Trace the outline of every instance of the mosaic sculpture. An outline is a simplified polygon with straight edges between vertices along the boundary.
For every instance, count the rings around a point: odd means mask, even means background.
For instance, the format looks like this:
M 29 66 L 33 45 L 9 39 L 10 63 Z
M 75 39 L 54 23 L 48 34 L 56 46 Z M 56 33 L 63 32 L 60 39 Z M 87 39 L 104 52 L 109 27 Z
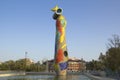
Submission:
M 57 6 L 56 6 L 51 10 L 54 12 L 53 19 L 56 20 L 56 33 L 55 44 L 55 48 L 54 63 L 54 69 L 57 75 L 66 75 L 67 71 L 68 63 L 68 55 L 66 41 L 65 30 L 66 32 L 66 22 L 65 18 L 62 14 L 62 9 Z

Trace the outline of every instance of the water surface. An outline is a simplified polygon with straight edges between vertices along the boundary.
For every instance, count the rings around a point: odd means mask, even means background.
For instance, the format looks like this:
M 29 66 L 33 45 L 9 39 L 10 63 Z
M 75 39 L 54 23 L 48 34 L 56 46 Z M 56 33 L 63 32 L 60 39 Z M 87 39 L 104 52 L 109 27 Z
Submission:
M 27 75 L 23 76 L 14 76 L 4 77 L 0 77 L 0 80 L 94 80 L 92 79 L 91 79 L 88 77 L 84 75 L 71 75 L 65 76 L 61 76 L 57 77 L 59 76 L 49 75 Z

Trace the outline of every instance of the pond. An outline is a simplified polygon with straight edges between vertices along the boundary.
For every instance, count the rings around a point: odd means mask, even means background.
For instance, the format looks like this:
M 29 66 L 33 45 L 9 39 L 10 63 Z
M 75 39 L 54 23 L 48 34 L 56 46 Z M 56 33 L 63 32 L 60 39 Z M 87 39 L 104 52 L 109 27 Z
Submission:
M 84 75 L 73 75 L 61 76 L 57 77 L 59 76 L 49 75 L 26 75 L 24 76 L 14 76 L 4 77 L 0 77 L 0 80 L 94 80 L 92 79 L 91 79 L 88 77 Z

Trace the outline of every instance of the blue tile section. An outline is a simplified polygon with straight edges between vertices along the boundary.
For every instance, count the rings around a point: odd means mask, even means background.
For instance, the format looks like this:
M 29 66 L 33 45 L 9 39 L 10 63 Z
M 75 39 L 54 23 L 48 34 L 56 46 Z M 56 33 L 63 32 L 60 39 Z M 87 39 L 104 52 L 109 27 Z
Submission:
M 59 64 L 61 70 L 67 69 L 68 63 L 66 62 L 62 63 Z

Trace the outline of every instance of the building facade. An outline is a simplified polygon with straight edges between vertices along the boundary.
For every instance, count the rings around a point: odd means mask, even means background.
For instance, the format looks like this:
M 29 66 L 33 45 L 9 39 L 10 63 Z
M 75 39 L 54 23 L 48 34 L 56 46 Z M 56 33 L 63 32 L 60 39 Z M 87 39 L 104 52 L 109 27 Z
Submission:
M 86 70 L 86 66 L 85 61 L 75 58 L 69 58 L 68 63 L 67 73 L 68 72 L 80 72 Z M 54 60 L 53 59 L 51 60 L 49 60 L 45 62 L 46 64 L 47 71 L 52 72 L 54 72 L 54 64 L 53 66 Z

